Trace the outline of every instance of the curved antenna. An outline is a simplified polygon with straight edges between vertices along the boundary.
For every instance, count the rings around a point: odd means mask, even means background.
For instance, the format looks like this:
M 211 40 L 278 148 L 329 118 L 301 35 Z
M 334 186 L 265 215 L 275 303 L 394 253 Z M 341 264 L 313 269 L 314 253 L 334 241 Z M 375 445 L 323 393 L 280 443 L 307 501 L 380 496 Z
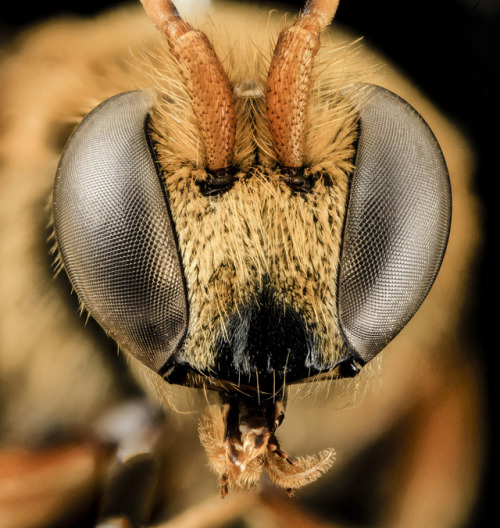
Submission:
M 165 34 L 169 41 L 170 47 L 180 66 L 182 76 L 193 105 L 194 112 L 206 152 L 208 168 L 215 172 L 223 172 L 231 166 L 234 149 L 236 127 L 233 97 L 228 78 L 208 39 L 204 33 L 194 29 L 181 18 L 174 4 L 168 0 L 141 0 L 147 14 L 158 29 Z
M 307 3 L 301 16 L 293 26 L 285 29 L 280 33 L 271 62 L 266 85 L 267 119 L 273 145 L 281 168 L 292 170 L 303 166 L 303 156 L 305 125 L 314 55 L 318 52 L 320 43 L 319 38 L 321 31 L 329 25 L 337 9 L 339 0 L 312 0 Z

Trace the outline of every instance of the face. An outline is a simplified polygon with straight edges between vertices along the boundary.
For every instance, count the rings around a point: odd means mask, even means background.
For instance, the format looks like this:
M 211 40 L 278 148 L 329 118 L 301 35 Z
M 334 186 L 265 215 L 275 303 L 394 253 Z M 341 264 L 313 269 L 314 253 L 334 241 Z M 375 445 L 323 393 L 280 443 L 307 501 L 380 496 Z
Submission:
M 228 74 L 206 37 L 182 20 L 171 3 L 143 2 L 155 25 L 166 34 L 169 50 L 157 92 L 126 92 L 106 101 L 84 119 L 66 146 L 55 180 L 53 214 L 59 258 L 83 304 L 120 347 L 170 383 L 215 390 L 222 394 L 221 413 L 210 414 L 203 436 L 206 447 L 224 455 L 219 471 L 224 489 L 229 485 L 253 486 L 260 475 L 249 477 L 264 461 L 269 474 L 292 475 L 295 480 L 274 479 L 287 489 L 303 485 L 302 475 L 325 472 L 332 460 L 331 452 L 296 467 L 281 450 L 274 432 L 284 417 L 287 384 L 354 375 L 400 332 L 424 300 L 438 271 L 446 245 L 451 214 L 447 169 L 434 136 L 420 116 L 403 100 L 383 88 L 337 81 L 338 76 L 313 70 L 320 34 L 334 15 L 337 2 L 310 2 L 299 20 L 280 34 L 267 72 L 253 63 Z
M 337 311 L 337 279 L 342 227 L 345 214 L 348 177 L 346 169 L 352 166 L 353 146 L 356 135 L 352 120 L 342 120 L 340 126 L 331 132 L 340 132 L 347 138 L 331 149 L 341 169 L 326 170 L 320 161 L 300 174 L 300 187 L 286 178 L 274 159 L 266 159 L 265 149 L 269 134 L 266 129 L 242 130 L 242 141 L 236 154 L 238 158 L 230 186 L 208 193 L 203 190 L 211 185 L 209 172 L 185 167 L 169 141 L 171 127 L 163 121 L 153 121 L 156 148 L 169 167 L 163 174 L 173 221 L 176 230 L 185 280 L 189 320 L 180 350 L 169 359 L 163 369 L 169 381 L 200 385 L 208 383 L 214 386 L 221 383 L 261 389 L 266 392 L 278 392 L 286 383 L 294 383 L 331 370 L 348 355 L 341 336 Z M 237 123 L 244 127 L 257 119 L 264 101 L 260 98 L 251 103 L 241 97 L 237 102 Z

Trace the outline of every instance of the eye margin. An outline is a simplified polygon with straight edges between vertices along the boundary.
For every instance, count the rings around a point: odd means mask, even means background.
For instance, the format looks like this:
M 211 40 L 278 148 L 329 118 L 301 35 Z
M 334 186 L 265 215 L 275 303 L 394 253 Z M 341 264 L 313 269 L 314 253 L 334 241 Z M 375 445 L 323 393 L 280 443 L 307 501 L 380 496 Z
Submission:
M 406 101 L 389 90 L 372 84 L 366 99 L 362 103 L 359 115 L 359 135 L 354 170 L 351 179 L 346 217 L 343 230 L 342 247 L 337 286 L 337 300 L 340 328 L 350 357 L 363 366 L 385 348 L 407 324 L 419 308 L 433 285 L 444 257 L 451 225 L 451 187 L 446 163 L 437 140 L 422 116 Z
M 135 90 L 118 94 L 104 101 L 88 114 L 74 131 L 67 143 L 60 160 L 54 185 L 52 213 L 55 239 L 64 269 L 81 302 L 99 324 L 122 348 L 154 371 L 158 371 L 183 340 L 187 329 L 188 307 L 185 282 L 175 229 L 152 140 L 148 131 L 151 98 L 146 91 Z M 164 286 L 175 281 L 174 303 L 177 307 L 175 313 L 160 308 L 172 304 Z M 141 230 L 150 234 L 141 238 L 136 233 Z M 165 313 L 174 315 L 169 323 Z M 107 277 L 108 283 L 99 283 Z M 145 250 L 137 249 L 137 243 Z

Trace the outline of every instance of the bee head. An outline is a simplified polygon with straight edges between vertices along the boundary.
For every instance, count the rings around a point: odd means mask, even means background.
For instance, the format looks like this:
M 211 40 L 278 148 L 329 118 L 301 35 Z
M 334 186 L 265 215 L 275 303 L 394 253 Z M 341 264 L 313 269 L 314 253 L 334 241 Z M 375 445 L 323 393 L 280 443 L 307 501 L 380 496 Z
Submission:
M 353 376 L 400 332 L 423 302 L 439 270 L 449 232 L 451 201 L 447 169 L 438 144 L 424 120 L 410 105 L 391 92 L 377 86 L 349 87 L 327 92 L 311 84 L 313 60 L 319 46 L 319 35 L 334 15 L 337 2 L 311 2 L 295 24 L 281 32 L 264 81 L 232 82 L 205 35 L 184 22 L 170 2 L 144 2 L 146 11 L 168 39 L 173 74 L 172 91 L 157 94 L 141 91 L 124 92 L 102 103 L 85 118 L 68 141 L 57 171 L 53 203 L 54 229 L 62 263 L 82 303 L 120 347 L 171 383 L 216 389 L 245 388 L 277 393 L 286 384 L 327 376 Z

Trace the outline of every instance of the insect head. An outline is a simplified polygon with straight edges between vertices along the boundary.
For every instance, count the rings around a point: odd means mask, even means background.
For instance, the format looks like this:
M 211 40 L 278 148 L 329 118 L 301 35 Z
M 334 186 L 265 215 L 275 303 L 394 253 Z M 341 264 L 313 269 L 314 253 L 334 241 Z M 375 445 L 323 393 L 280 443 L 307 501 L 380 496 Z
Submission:
M 328 26 L 336 10 L 338 1 L 312 0 L 295 23 L 280 33 L 260 96 L 239 95 L 207 37 L 184 21 L 170 1 L 142 0 L 149 16 L 165 36 L 183 84 L 202 156 L 193 160 L 175 151 L 179 129 L 158 125 L 158 103 L 170 106 L 172 115 L 182 107 L 173 94 L 155 94 L 140 90 L 121 93 L 103 102 L 82 121 L 67 143 L 57 171 L 53 199 L 54 229 L 61 263 L 84 306 L 121 348 L 170 383 L 221 391 L 221 408 L 210 410 L 199 431 L 227 491 L 228 483 L 247 487 L 255 483 L 264 467 L 274 481 L 290 490 L 303 484 L 306 469 L 316 468 L 317 477 L 334 461 L 331 451 L 297 465 L 284 454 L 274 434 L 284 415 L 286 385 L 316 378 L 353 376 L 400 332 L 422 304 L 438 273 L 447 243 L 451 209 L 450 187 L 446 165 L 435 137 L 421 116 L 403 99 L 379 86 L 364 86 L 362 102 L 356 99 L 357 90 L 313 95 L 311 74 L 322 31 Z M 335 103 L 349 108 L 347 125 L 334 134 L 331 145 L 345 137 L 347 155 L 336 164 L 326 159 L 318 164 L 308 159 L 307 144 L 311 135 L 310 110 L 320 98 L 326 112 L 336 112 Z

